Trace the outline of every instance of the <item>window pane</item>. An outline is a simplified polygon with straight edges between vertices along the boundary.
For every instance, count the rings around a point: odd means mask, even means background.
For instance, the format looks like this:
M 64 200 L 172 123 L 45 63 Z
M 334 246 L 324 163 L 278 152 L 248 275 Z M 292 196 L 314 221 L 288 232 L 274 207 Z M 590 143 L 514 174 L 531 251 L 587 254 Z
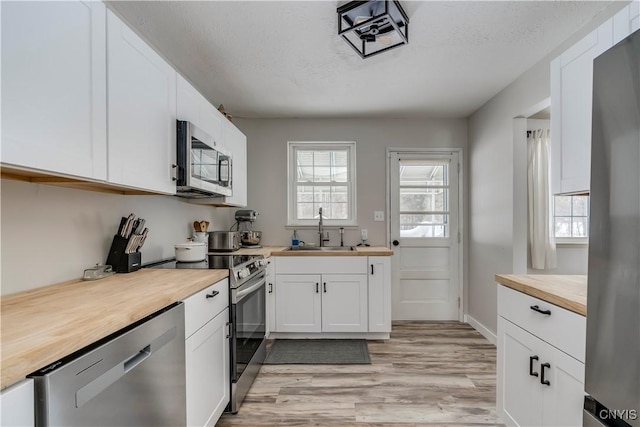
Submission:
M 400 161 L 400 186 L 410 185 L 427 186 L 440 186 L 447 185 L 446 181 L 448 164 L 440 164 L 432 162 L 428 162 L 422 161 L 418 162 L 406 161 Z
M 555 217 L 555 237 L 571 237 L 571 217 Z
M 314 217 L 314 204 L 312 203 L 298 203 L 297 208 L 297 218 L 302 219 L 313 219 Z
M 555 196 L 554 211 L 554 216 L 571 216 L 571 196 Z
M 312 151 L 308 151 L 298 150 L 297 153 L 297 165 L 300 166 L 313 166 L 314 152 Z
M 331 201 L 336 203 L 338 202 L 343 203 L 347 203 L 348 201 L 348 187 L 344 186 L 335 186 L 331 187 Z
M 400 214 L 400 237 L 448 237 L 448 215 L 426 215 L 404 214 Z
M 572 221 L 572 237 L 588 237 L 588 222 L 586 217 L 574 217 Z
M 572 196 L 573 209 L 572 214 L 574 216 L 582 216 L 586 217 L 588 214 L 588 196 Z
M 297 201 L 300 202 L 313 202 L 313 187 L 311 186 L 303 186 L 299 185 L 298 187 L 297 185 Z
M 348 172 L 347 167 L 333 167 L 332 169 L 332 173 L 331 180 L 334 182 L 347 182 L 348 180 Z
M 348 219 L 348 204 L 346 203 L 332 203 L 331 206 L 331 215 L 330 219 Z
M 348 154 L 346 150 L 342 150 L 340 151 L 334 151 L 334 161 L 336 166 L 348 166 Z
M 432 211 L 445 212 L 448 210 L 446 193 L 450 190 L 439 188 L 400 188 L 400 211 Z
M 314 154 L 314 164 L 316 167 L 321 166 L 331 166 L 331 163 L 332 151 L 324 150 L 322 151 L 315 151 Z

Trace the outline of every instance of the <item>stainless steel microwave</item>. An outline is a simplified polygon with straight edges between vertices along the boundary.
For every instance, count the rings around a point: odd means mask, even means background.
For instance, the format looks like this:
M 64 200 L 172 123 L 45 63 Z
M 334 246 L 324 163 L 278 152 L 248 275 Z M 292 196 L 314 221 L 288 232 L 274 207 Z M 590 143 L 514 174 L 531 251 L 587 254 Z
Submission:
M 196 198 L 214 197 L 219 195 L 232 196 L 232 159 L 230 153 L 220 146 L 212 137 L 189 121 L 177 121 L 177 196 Z

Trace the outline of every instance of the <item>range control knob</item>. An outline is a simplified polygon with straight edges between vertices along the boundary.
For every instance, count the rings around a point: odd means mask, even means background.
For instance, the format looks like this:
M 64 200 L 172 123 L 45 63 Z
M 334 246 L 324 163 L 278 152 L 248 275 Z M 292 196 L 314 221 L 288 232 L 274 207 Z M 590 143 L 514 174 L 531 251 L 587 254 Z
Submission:
M 246 268 L 242 268 L 244 269 L 239 270 L 237 274 L 238 278 L 241 279 L 246 278 L 250 273 L 248 269 Z
M 261 259 L 257 261 L 258 265 L 261 266 L 266 266 L 267 264 L 267 260 L 263 259 Z

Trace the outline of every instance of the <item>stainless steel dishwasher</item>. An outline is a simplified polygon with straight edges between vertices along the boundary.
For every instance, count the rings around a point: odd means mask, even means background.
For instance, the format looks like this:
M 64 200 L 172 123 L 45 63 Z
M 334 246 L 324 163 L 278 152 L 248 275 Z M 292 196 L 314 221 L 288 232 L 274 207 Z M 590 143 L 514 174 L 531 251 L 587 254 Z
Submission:
M 183 303 L 175 303 L 93 344 L 30 375 L 35 381 L 36 413 L 36 426 L 180 426 L 186 423 L 184 308 Z

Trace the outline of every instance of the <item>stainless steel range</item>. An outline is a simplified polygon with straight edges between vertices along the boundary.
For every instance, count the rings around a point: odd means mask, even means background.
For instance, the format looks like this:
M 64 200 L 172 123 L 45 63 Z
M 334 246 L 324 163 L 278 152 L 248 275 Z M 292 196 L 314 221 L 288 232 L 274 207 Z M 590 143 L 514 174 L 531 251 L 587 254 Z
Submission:
M 267 261 L 262 255 L 235 255 L 227 253 L 225 254 L 208 254 L 207 258 L 201 262 L 189 263 L 177 262 L 173 259 L 147 265 L 147 268 L 192 269 L 228 269 L 230 286 L 230 319 L 232 330 L 230 341 L 231 379 L 231 400 L 225 412 L 237 413 L 241 403 L 258 373 L 266 354 L 265 326 L 266 320 L 265 294 L 266 272 Z

